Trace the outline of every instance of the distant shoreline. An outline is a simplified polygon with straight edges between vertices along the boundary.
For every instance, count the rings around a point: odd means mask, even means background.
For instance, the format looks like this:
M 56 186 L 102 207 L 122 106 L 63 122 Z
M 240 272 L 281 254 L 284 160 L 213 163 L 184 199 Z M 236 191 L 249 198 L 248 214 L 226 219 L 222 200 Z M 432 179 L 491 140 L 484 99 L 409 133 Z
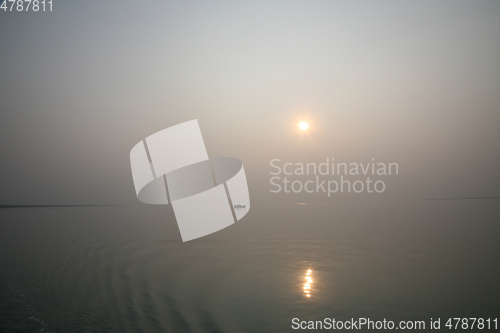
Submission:
M 486 199 L 500 199 L 500 196 L 496 196 L 498 197 L 474 197 L 456 198 L 442 198 L 424 199 L 418 199 L 421 200 L 469 200 Z
M 88 207 L 119 207 L 128 206 L 126 205 L 0 205 L 0 209 L 19 208 L 69 208 Z
M 0 209 L 30 208 L 73 208 L 96 207 L 147 207 L 144 205 L 139 204 L 135 205 L 120 205 L 116 204 L 114 205 L 0 205 Z M 435 198 L 415 199 L 403 200 L 406 201 L 440 201 L 463 200 L 473 200 L 496 199 L 500 199 L 500 195 L 495 197 L 475 197 L 453 198 Z M 270 203 L 273 204 L 320 204 L 339 203 L 372 202 L 378 202 L 376 201 L 341 201 L 337 202 L 304 202 L 300 203 L 292 202 L 282 202 Z M 401 200 L 383 200 L 383 202 L 396 202 Z M 260 203 L 254 203 L 257 205 L 267 205 Z

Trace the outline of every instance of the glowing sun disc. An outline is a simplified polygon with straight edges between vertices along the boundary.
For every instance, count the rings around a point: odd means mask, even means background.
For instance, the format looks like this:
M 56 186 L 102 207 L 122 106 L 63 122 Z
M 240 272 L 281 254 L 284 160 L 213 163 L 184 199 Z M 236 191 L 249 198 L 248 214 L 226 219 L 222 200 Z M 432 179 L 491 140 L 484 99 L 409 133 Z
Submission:
M 304 131 L 305 130 L 307 130 L 308 126 L 308 124 L 306 122 L 302 122 L 299 124 L 299 128 Z

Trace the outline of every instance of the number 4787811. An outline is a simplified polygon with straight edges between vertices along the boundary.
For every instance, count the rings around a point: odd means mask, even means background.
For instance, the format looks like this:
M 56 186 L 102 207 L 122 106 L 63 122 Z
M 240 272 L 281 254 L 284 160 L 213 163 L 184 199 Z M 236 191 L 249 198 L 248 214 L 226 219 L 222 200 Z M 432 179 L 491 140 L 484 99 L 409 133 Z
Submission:
M 1 10 L 6 11 L 52 11 L 52 0 L 47 0 L 49 1 L 43 0 L 42 1 L 36 0 L 4 0 L 0 8 Z

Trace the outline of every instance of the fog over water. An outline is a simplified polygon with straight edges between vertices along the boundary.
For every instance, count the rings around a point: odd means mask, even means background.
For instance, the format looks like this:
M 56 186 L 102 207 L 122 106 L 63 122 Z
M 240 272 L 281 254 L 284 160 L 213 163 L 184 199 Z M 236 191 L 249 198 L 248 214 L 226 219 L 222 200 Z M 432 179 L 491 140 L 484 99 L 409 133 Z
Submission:
M 454 197 L 499 196 L 500 140 L 500 4 L 496 1 L 342 2 L 338 1 L 218 2 L 157 2 L 141 4 L 125 1 L 54 2 L 53 12 L 0 12 L 0 118 L 0 154 L 4 163 L 0 163 L 1 204 L 136 204 L 127 156 L 135 143 L 164 128 L 197 118 L 210 156 L 235 156 L 244 162 L 254 202 L 304 202 L 324 200 L 311 194 L 298 199 L 269 193 L 270 160 L 277 158 L 285 162 L 322 162 L 328 157 L 340 162 L 368 163 L 372 160 L 398 163 L 401 171 L 382 195 L 362 200 L 403 198 L 410 199 Z M 300 120 L 310 123 L 305 136 L 297 129 Z M 350 201 L 360 198 L 343 195 L 335 200 Z
M 441 330 L 449 317 L 499 318 L 500 263 L 500 2 L 496 1 L 315 1 L 190 1 L 159 1 L 144 3 L 128 1 L 53 1 L 52 11 L 0 10 L 0 332 L 294 332 L 292 319 L 309 320 L 365 318 L 424 322 L 428 332 L 431 319 L 441 318 Z M 161 130 L 197 118 L 209 157 L 226 156 L 242 160 L 250 193 L 249 213 L 235 224 L 213 234 L 183 243 L 171 205 L 143 205 L 137 199 L 131 174 L 130 151 L 138 142 Z

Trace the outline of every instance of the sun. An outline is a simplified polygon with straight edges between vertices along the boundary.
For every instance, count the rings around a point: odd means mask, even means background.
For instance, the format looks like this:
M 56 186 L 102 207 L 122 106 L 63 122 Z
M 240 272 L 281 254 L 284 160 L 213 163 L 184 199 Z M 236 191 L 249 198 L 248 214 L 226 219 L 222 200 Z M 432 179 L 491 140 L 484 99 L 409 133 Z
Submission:
M 303 131 L 307 130 L 308 126 L 308 123 L 306 122 L 302 122 L 299 124 L 299 128 Z

